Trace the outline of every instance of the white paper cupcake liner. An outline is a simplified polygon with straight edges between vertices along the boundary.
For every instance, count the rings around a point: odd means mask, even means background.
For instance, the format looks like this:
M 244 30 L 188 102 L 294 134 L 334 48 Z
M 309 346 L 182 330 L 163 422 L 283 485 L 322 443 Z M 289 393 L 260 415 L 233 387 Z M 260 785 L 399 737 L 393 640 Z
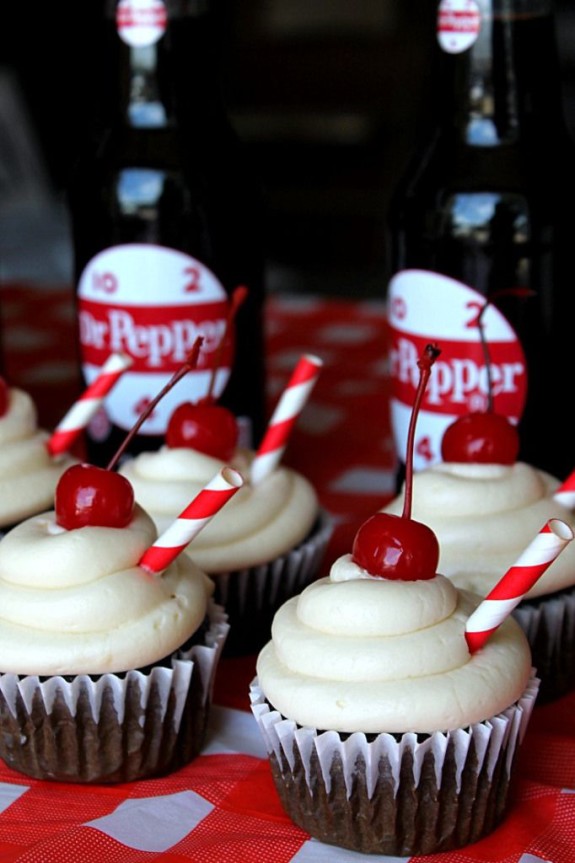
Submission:
M 358 732 L 348 735 L 300 727 L 271 708 L 255 679 L 250 688 L 252 709 L 269 754 L 273 777 L 284 808 L 295 823 L 319 840 L 361 852 L 400 855 L 427 854 L 456 848 L 478 840 L 497 826 L 504 814 L 509 783 L 518 747 L 524 736 L 538 691 L 539 681 L 534 672 L 520 700 L 496 716 L 463 729 L 423 736 L 408 732 L 400 736 L 382 733 L 373 738 Z
M 271 637 L 271 624 L 275 613 L 287 600 L 296 595 L 317 575 L 333 530 L 332 518 L 322 510 L 312 533 L 296 548 L 267 564 L 224 573 L 219 573 L 211 576 L 216 585 L 214 598 L 228 613 L 231 627 L 225 650 L 226 656 L 257 653 Z
M 123 782 L 165 774 L 185 764 L 199 752 L 203 743 L 216 669 L 229 628 L 226 615 L 222 608 L 212 603 L 209 610 L 210 624 L 204 643 L 180 650 L 165 665 L 159 664 L 147 670 L 131 670 L 123 674 L 103 674 L 92 679 L 89 675 L 78 675 L 69 680 L 56 676 L 44 679 L 31 675 L 0 674 L 0 757 L 13 769 L 37 778 L 76 782 Z
M 538 703 L 548 702 L 556 699 L 575 689 L 575 586 L 531 600 L 524 600 L 513 610 L 513 616 L 526 634 L 531 650 L 533 663 L 541 680 Z

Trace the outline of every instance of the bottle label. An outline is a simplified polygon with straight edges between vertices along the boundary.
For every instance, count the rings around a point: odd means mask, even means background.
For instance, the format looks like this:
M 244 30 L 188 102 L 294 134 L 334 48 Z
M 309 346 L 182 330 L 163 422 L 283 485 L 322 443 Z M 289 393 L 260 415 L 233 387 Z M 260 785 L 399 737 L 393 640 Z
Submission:
M 164 397 L 141 429 L 142 434 L 164 435 L 170 415 L 178 404 L 185 400 L 197 401 L 208 392 L 213 365 L 226 329 L 228 298 L 223 286 L 211 271 L 196 259 L 179 251 L 150 244 L 127 244 L 108 248 L 91 259 L 82 273 L 78 287 L 78 308 L 82 370 L 87 384 L 92 382 L 111 353 L 121 352 L 130 356 L 133 362 L 106 398 L 104 414 L 100 413 L 90 427 L 91 434 L 98 439 L 106 438 L 110 421 L 125 430 L 131 429 L 142 410 L 181 366 L 199 336 L 204 338 L 197 367 Z M 219 358 L 213 393 L 216 398 L 221 394 L 229 377 L 233 354 L 231 333 Z
M 161 0 L 120 0 L 116 9 L 116 25 L 119 36 L 128 46 L 139 47 L 155 44 L 163 35 L 167 25 L 167 13 L 165 3 Z
M 474 43 L 478 37 L 481 25 L 481 13 L 476 0 L 441 0 L 438 10 L 437 25 L 437 39 L 442 50 L 451 54 L 461 53 L 469 49 Z
M 396 453 L 404 460 L 410 419 L 419 377 L 418 359 L 427 344 L 435 342 L 442 352 L 434 365 L 424 396 L 416 427 L 414 469 L 420 470 L 441 459 L 441 441 L 445 428 L 461 415 L 486 409 L 491 381 L 494 409 L 514 422 L 519 420 L 524 410 L 527 392 L 527 373 L 525 355 L 515 332 L 507 320 L 494 305 L 487 305 L 481 319 L 488 352 L 488 366 L 480 336 L 478 316 L 486 303 L 485 297 L 459 281 L 433 272 L 413 269 L 399 272 L 390 280 L 387 311 L 390 335 L 391 421 Z

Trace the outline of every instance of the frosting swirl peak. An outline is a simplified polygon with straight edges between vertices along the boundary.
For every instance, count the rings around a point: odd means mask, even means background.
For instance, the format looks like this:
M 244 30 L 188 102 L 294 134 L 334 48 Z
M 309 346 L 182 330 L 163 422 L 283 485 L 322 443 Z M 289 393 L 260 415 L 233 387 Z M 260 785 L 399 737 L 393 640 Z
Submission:
M 483 649 L 470 656 L 464 636 L 465 622 L 480 600 L 471 594 L 458 591 L 450 581 L 439 574 L 432 579 L 409 582 L 367 577 L 347 554 L 334 563 L 330 576 L 310 584 L 299 597 L 289 600 L 276 614 L 272 629 L 272 639 L 258 656 L 257 673 L 261 688 L 275 709 L 302 725 L 345 732 L 432 732 L 464 727 L 498 713 L 522 694 L 532 668 L 527 640 L 513 619 L 505 620 Z

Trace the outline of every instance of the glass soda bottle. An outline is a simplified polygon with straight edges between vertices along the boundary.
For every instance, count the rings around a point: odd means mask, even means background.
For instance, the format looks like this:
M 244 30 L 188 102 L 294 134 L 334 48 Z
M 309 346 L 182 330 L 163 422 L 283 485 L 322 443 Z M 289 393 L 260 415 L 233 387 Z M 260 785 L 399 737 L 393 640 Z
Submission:
M 444 428 L 461 414 L 485 408 L 490 378 L 496 411 L 519 423 L 521 443 L 520 458 L 564 479 L 575 466 L 575 444 L 566 385 L 573 365 L 571 344 L 575 305 L 575 280 L 573 272 L 573 239 L 575 235 L 575 150 L 564 122 L 554 14 L 550 0 L 442 0 L 438 7 L 432 129 L 396 189 L 390 209 L 390 256 L 392 273 L 387 292 L 392 385 L 391 421 L 397 454 L 404 453 L 408 423 L 418 378 L 416 361 L 425 342 L 436 341 L 441 349 L 418 421 L 414 467 L 419 470 L 439 460 Z M 477 316 L 487 302 L 482 318 L 489 355 L 487 366 L 481 343 Z
M 144 424 L 128 452 L 135 453 L 162 445 L 168 418 L 179 402 L 200 400 L 208 391 L 210 375 L 225 331 L 229 295 L 240 284 L 249 289 L 217 361 L 214 395 L 238 417 L 241 441 L 248 446 L 258 442 L 265 422 L 263 329 L 264 267 L 260 190 L 228 118 L 220 86 L 221 20 L 209 0 L 106 0 L 102 37 L 101 100 L 94 139 L 79 158 L 68 188 L 73 242 L 81 368 L 86 384 L 92 381 L 111 352 L 127 353 L 132 361 L 87 430 L 87 455 L 94 464 L 106 464 L 143 408 L 181 364 L 197 337 L 204 337 L 199 364 L 167 396 Z

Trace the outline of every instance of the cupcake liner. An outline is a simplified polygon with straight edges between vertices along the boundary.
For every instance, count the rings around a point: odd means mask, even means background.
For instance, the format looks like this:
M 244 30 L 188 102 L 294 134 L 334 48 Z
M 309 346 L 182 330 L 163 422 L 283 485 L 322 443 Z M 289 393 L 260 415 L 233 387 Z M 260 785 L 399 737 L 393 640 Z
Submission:
M 426 735 L 407 733 L 398 736 L 385 733 L 374 736 L 358 732 L 348 735 L 302 727 L 282 716 L 267 703 L 256 679 L 249 688 L 253 711 L 268 751 L 273 779 L 285 811 L 296 824 L 318 840 L 362 853 L 403 856 L 437 853 L 465 846 L 488 834 L 498 825 L 504 814 L 515 756 L 526 729 L 538 691 L 539 680 L 534 672 L 519 700 L 497 716 L 463 729 Z
M 267 564 L 211 575 L 215 585 L 214 599 L 225 608 L 229 616 L 230 632 L 224 651 L 225 656 L 237 656 L 258 652 L 270 639 L 272 621 L 275 613 L 283 603 L 300 592 L 318 573 L 328 543 L 334 530 L 331 518 L 325 511 L 321 511 L 317 521 L 308 537 L 294 549 Z
M 575 688 L 575 585 L 561 591 L 532 599 L 523 600 L 514 608 L 513 615 L 527 636 L 532 653 L 532 660 L 541 681 L 538 703 L 550 702 L 566 694 Z
M 166 774 L 186 764 L 199 753 L 204 741 L 215 673 L 229 627 L 225 613 L 219 606 L 212 604 L 209 610 L 210 624 L 204 643 L 182 648 L 164 664 L 159 663 L 149 670 L 130 670 L 124 674 L 78 675 L 68 680 L 58 676 L 41 679 L 37 676 L 0 675 L 0 756 L 10 768 L 39 779 L 84 783 L 111 783 L 131 781 Z

